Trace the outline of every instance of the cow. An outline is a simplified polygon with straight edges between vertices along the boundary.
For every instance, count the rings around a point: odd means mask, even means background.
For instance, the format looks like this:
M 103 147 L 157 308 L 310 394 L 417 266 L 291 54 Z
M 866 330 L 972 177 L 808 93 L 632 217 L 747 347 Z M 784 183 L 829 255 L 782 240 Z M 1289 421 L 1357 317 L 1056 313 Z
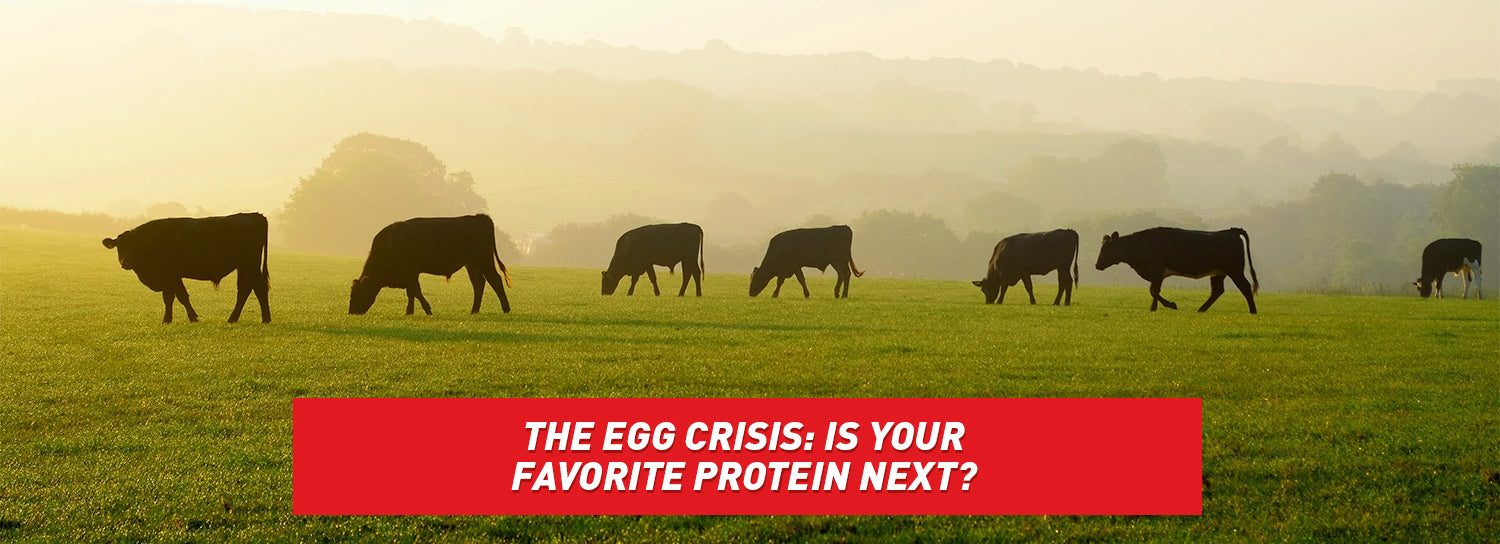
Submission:
M 703 232 L 698 225 L 689 223 L 647 225 L 630 230 L 620 236 L 607 270 L 602 272 L 601 295 L 612 295 L 623 277 L 629 275 L 632 281 L 626 295 L 632 295 L 642 273 L 647 274 L 656 296 L 660 295 L 654 266 L 667 266 L 671 272 L 680 262 L 684 271 L 679 296 L 684 296 L 690 279 L 694 282 L 696 296 L 702 297 L 701 283 L 704 265 L 702 260 Z
M 1204 312 L 1224 293 L 1224 279 L 1227 275 L 1244 295 L 1251 315 L 1257 312 L 1253 294 L 1258 292 L 1259 284 L 1250 254 L 1248 233 L 1239 228 L 1210 232 L 1163 227 L 1156 227 L 1121 237 L 1118 232 L 1104 237 L 1096 267 L 1100 271 L 1122 262 L 1130 266 L 1141 278 L 1150 281 L 1151 311 L 1155 311 L 1159 303 L 1174 311 L 1178 307 L 1160 295 L 1163 280 L 1170 275 L 1197 279 L 1207 276 L 1211 278 L 1211 295 L 1197 311 Z M 1251 280 L 1246 279 L 1243 272 L 1248 260 Z
M 1433 295 L 1435 283 L 1437 298 L 1443 298 L 1442 284 L 1445 274 L 1452 273 L 1461 278 L 1464 283 L 1464 291 L 1463 298 L 1467 298 L 1470 282 L 1477 279 L 1478 297 L 1483 298 L 1481 258 L 1482 245 L 1477 241 L 1470 239 L 1454 239 L 1450 238 L 1433 241 L 1425 247 L 1422 256 L 1422 269 L 1421 276 L 1414 284 L 1423 298 Z
M 771 297 L 777 297 L 786 278 L 795 276 L 803 288 L 804 297 L 810 297 L 802 270 L 806 266 L 824 271 L 831 265 L 839 276 L 834 288 L 834 298 L 847 298 L 851 272 L 854 277 L 862 277 L 865 273 L 857 269 L 851 257 L 852 229 L 846 225 L 836 225 L 822 228 L 804 228 L 785 231 L 774 236 L 770 241 L 761 265 L 752 269 L 749 295 L 754 298 L 762 291 L 773 277 L 778 281 Z
M 1041 233 L 1021 233 L 1004 238 L 995 246 L 985 278 L 971 283 L 982 290 L 987 304 L 1002 304 L 1007 290 L 1019 281 L 1023 283 L 1032 304 L 1036 304 L 1031 281 L 1031 275 L 1044 275 L 1056 270 L 1058 274 L 1059 289 L 1052 305 L 1065 304 L 1070 306 L 1072 292 L 1078 277 L 1078 267 L 1079 235 L 1070 228 Z M 1068 268 L 1071 263 L 1073 269 L 1070 276 Z
M 427 315 L 432 315 L 431 307 L 420 290 L 419 275 L 426 273 L 449 278 L 461 268 L 466 269 L 474 291 L 471 314 L 479 313 L 486 280 L 497 293 L 503 312 L 510 313 L 510 305 L 501 282 L 511 285 L 507 270 L 496 249 L 495 227 L 489 215 L 480 214 L 460 217 L 415 218 L 390 224 L 376 234 L 360 277 L 352 282 L 348 314 L 363 315 L 371 307 L 381 289 L 388 287 L 405 289 L 407 296 L 406 315 L 414 314 L 414 301 L 419 302 Z
M 237 302 L 227 322 L 236 323 L 249 296 L 253 291 L 259 303 L 262 322 L 269 323 L 271 319 L 268 297 L 269 283 L 268 258 L 268 221 L 260 213 L 242 213 L 228 216 L 196 218 L 168 218 L 152 220 L 111 238 L 101 240 L 105 248 L 117 250 L 117 258 L 122 269 L 135 271 L 141 283 L 153 291 L 161 292 L 165 309 L 163 323 L 173 322 L 173 300 L 181 302 L 191 323 L 198 321 L 198 314 L 192 306 L 182 279 L 208 280 L 216 286 L 231 272 L 237 272 Z

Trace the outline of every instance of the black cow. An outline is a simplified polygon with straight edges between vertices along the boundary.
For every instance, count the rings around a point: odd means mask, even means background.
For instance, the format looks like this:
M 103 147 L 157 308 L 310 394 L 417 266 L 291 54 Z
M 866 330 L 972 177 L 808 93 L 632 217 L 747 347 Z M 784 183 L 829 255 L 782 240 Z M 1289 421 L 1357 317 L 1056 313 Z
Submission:
M 351 288 L 349 310 L 350 315 L 362 315 L 372 306 L 380 290 L 386 287 L 405 288 L 408 299 L 406 315 L 414 314 L 414 301 L 419 301 L 424 311 L 431 316 L 431 307 L 421 292 L 419 275 L 424 273 L 450 277 L 461 268 L 466 269 L 474 291 L 471 313 L 478 313 L 486 280 L 496 292 L 505 313 L 511 310 L 501 279 L 507 285 L 511 284 L 505 265 L 498 257 L 494 224 L 489 216 L 480 214 L 460 217 L 430 218 L 416 218 L 394 223 L 382 229 L 374 238 L 360 278 L 355 280 Z
M 1429 297 L 1433 292 L 1433 286 L 1435 282 L 1437 298 L 1443 298 L 1442 283 L 1445 275 L 1451 272 L 1462 279 L 1464 283 L 1464 293 L 1463 298 L 1467 298 L 1469 283 L 1477 278 L 1479 298 L 1483 299 L 1481 257 L 1482 245 L 1477 241 L 1470 239 L 1439 239 L 1427 245 L 1422 254 L 1422 269 L 1421 276 L 1414 284 L 1423 298 Z
M 1161 297 L 1160 292 L 1163 280 L 1170 275 L 1196 279 L 1211 276 L 1211 295 L 1197 311 L 1204 312 L 1223 294 L 1225 275 L 1233 280 L 1247 301 L 1250 314 L 1256 314 L 1256 306 L 1252 293 L 1258 293 L 1258 281 L 1250 254 L 1248 234 L 1240 228 L 1211 232 L 1162 227 L 1156 227 L 1121 237 L 1117 232 L 1104 237 L 1096 268 L 1101 271 L 1115 264 L 1125 263 L 1135 270 L 1140 277 L 1150 282 L 1151 310 L 1156 311 L 1158 303 L 1172 309 L 1177 309 L 1177 305 Z M 1248 259 L 1252 283 L 1245 278 L 1243 271 Z
M 693 280 L 697 297 L 702 295 L 701 286 L 703 267 L 702 255 L 703 231 L 698 225 L 690 223 L 648 225 L 636 228 L 622 234 L 617 241 L 616 248 L 607 270 L 602 272 L 601 294 L 612 295 L 623 277 L 629 275 L 632 281 L 626 295 L 632 295 L 641 274 L 646 273 L 656 295 L 660 295 L 654 266 L 666 266 L 671 271 L 680 262 L 684 271 L 679 296 L 684 296 L 689 280 Z
M 834 298 L 847 298 L 851 272 L 856 277 L 862 277 L 864 272 L 857 269 L 851 257 L 852 229 L 844 224 L 822 228 L 807 228 L 788 230 L 778 234 L 771 239 L 761 265 L 752 270 L 749 295 L 753 297 L 761 293 L 773 277 L 778 281 L 772 297 L 779 297 L 779 291 L 786 278 L 795 276 L 803 288 L 805 298 L 810 296 L 801 268 L 807 267 L 817 268 L 823 272 L 831 265 L 839 276 L 834 288 Z
M 232 271 L 237 271 L 237 303 L 227 322 L 236 323 L 251 292 L 258 298 L 263 323 L 271 321 L 268 299 L 269 282 L 268 261 L 268 221 L 260 213 L 242 213 L 229 216 L 198 218 L 169 218 L 153 220 L 101 242 L 107 248 L 116 249 L 121 268 L 135 271 L 140 281 L 153 291 L 161 292 L 165 308 L 163 323 L 171 323 L 173 319 L 173 300 L 181 301 L 191 323 L 198 319 L 182 280 L 186 278 L 213 282 L 215 286 Z
M 1070 306 L 1073 288 L 1078 276 L 1077 262 L 1079 243 L 1079 235 L 1071 229 L 1061 229 L 1043 233 L 1023 233 L 1004 238 L 995 246 L 985 279 L 971 282 L 977 287 L 981 288 L 987 304 L 1003 302 L 1007 290 L 1019 281 L 1023 283 L 1032 304 L 1036 304 L 1031 279 L 1031 275 L 1044 275 L 1056 270 L 1058 274 L 1059 289 L 1053 304 L 1058 305 L 1060 301 Z M 1071 276 L 1068 270 L 1070 263 L 1072 267 Z

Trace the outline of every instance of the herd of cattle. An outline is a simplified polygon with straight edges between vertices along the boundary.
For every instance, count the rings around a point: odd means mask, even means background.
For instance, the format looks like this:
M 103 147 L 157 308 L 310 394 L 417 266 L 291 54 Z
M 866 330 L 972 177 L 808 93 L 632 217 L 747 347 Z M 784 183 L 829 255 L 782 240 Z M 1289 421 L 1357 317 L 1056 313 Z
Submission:
M 269 322 L 268 220 L 257 212 L 218 217 L 157 219 L 102 241 L 105 248 L 116 249 L 121 268 L 134 271 L 143 285 L 162 294 L 165 324 L 172 322 L 174 301 L 182 304 L 191 322 L 198 319 L 182 280 L 193 279 L 218 283 L 231 272 L 237 272 L 237 303 L 227 322 L 236 323 L 250 294 L 257 296 L 263 322 Z M 486 214 L 444 218 L 416 218 L 391 224 L 375 235 L 361 274 L 350 287 L 349 314 L 365 314 L 384 287 L 405 289 L 408 314 L 413 314 L 417 302 L 429 316 L 432 308 L 421 292 L 419 276 L 426 273 L 449 278 L 461 268 L 467 271 L 474 293 L 471 313 L 479 312 L 486 283 L 497 293 L 503 312 L 511 311 L 504 286 L 512 283 L 496 248 L 494 223 Z M 1165 277 L 1211 278 L 1211 293 L 1197 311 L 1204 312 L 1222 295 L 1227 276 L 1245 297 L 1251 315 L 1257 312 L 1254 296 L 1259 288 L 1246 230 L 1235 228 L 1210 232 L 1158 227 L 1123 236 L 1116 232 L 1104 237 L 1095 268 L 1101 271 L 1123 262 L 1149 283 L 1153 312 L 1161 305 L 1174 310 L 1178 306 L 1159 294 Z M 681 297 L 692 280 L 697 297 L 702 295 L 704 231 L 696 224 L 682 223 L 640 226 L 621 235 L 607 269 L 602 272 L 601 294 L 612 295 L 625 275 L 631 277 L 628 294 L 632 294 L 642 273 L 647 276 L 656 295 L 661 295 L 654 268 L 683 266 Z M 1079 235 L 1071 229 L 1008 236 L 995 246 L 984 279 L 972 282 L 983 291 L 986 303 L 1003 303 L 1006 291 L 1020 281 L 1035 305 L 1031 276 L 1058 272 L 1059 290 L 1052 304 L 1069 304 L 1078 276 Z M 770 239 L 763 261 L 750 274 L 749 296 L 757 296 L 775 278 L 774 298 L 787 278 L 796 277 L 806 298 L 810 296 L 802 268 L 833 269 L 837 274 L 834 298 L 847 297 L 851 278 L 864 276 L 851 257 L 853 230 L 845 225 L 787 230 Z M 1428 245 L 1422 255 L 1422 274 L 1415 284 L 1421 297 L 1442 296 L 1442 280 L 1450 272 L 1464 281 L 1464 299 L 1475 279 L 1482 299 L 1481 244 L 1470 239 L 1440 239 Z

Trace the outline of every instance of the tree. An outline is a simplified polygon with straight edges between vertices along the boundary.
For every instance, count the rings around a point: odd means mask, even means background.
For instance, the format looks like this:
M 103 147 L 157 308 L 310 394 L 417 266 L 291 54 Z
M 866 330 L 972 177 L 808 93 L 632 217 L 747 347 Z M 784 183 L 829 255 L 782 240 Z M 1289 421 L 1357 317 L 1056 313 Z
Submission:
M 930 215 L 888 210 L 865 211 L 850 224 L 854 231 L 853 259 L 876 276 L 916 278 L 954 278 L 968 276 L 972 271 L 958 266 L 962 259 L 960 242 L 943 220 Z
M 150 219 L 177 217 L 184 217 L 189 215 L 187 207 L 179 202 L 172 201 L 166 202 L 159 202 L 146 207 L 145 213 L 146 217 Z
M 343 139 L 311 175 L 301 179 L 286 204 L 279 221 L 285 242 L 290 246 L 305 251 L 340 254 L 358 254 L 368 249 L 371 239 L 383 227 L 393 222 L 420 216 L 456 216 L 483 212 L 488 205 L 474 190 L 474 179 L 466 170 L 452 173 L 423 144 L 369 133 L 361 133 Z
M 1041 207 L 1032 201 L 1003 191 L 992 191 L 967 202 L 963 209 L 963 217 L 970 231 L 981 230 L 1015 233 L 1033 230 L 1042 218 Z
M 1465 237 L 1479 239 L 1485 244 L 1500 244 L 1500 240 L 1486 239 L 1500 233 L 1500 197 L 1500 164 L 1461 164 L 1453 167 L 1453 179 L 1441 189 L 1432 206 L 1431 216 L 1443 236 Z
M 634 228 L 650 224 L 663 223 L 660 219 L 634 214 L 623 214 L 609 217 L 603 221 L 585 224 L 567 223 L 556 226 L 549 231 L 544 239 L 539 242 L 530 262 L 540 265 L 603 269 L 608 266 L 618 239 L 623 233 Z

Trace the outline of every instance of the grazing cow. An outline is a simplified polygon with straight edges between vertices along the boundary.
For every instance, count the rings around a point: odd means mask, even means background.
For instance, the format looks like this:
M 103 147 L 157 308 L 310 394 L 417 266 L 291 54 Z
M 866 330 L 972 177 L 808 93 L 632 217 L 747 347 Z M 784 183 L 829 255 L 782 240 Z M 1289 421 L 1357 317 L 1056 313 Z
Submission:
M 994 303 L 1002 304 L 1007 290 L 1019 281 L 1023 283 L 1032 304 L 1036 304 L 1031 281 L 1031 275 L 1044 275 L 1056 270 L 1058 274 L 1059 289 L 1053 304 L 1057 306 L 1061 302 L 1070 306 L 1073 288 L 1078 276 L 1077 262 L 1079 243 L 1079 235 L 1071 229 L 1061 229 L 1043 233 L 1026 233 L 1013 235 L 1002 240 L 996 245 L 989 263 L 986 278 L 971 283 L 982 290 L 987 304 Z M 1070 276 L 1068 268 L 1071 263 L 1073 269 Z
M 626 232 L 619 237 L 614 253 L 607 270 L 602 272 L 601 294 L 612 295 L 623 277 L 629 275 L 632 281 L 626 295 L 632 295 L 641 274 L 646 273 L 656 295 L 660 295 L 654 266 L 666 266 L 671 271 L 680 262 L 684 271 L 679 296 L 684 296 L 690 278 L 694 282 L 696 295 L 701 297 L 703 231 L 698 225 L 690 223 L 647 225 Z
M 499 258 L 496 246 L 494 224 L 489 216 L 480 214 L 460 217 L 416 218 L 394 223 L 382 229 L 374 238 L 360 278 L 353 281 L 348 312 L 352 315 L 362 315 L 372 306 L 380 290 L 386 287 L 405 289 L 408 299 L 406 315 L 414 314 L 414 301 L 419 301 L 424 311 L 431 316 L 431 307 L 421 292 L 419 274 L 433 274 L 449 278 L 461 268 L 466 269 L 474 291 L 471 314 L 479 312 L 486 280 L 496 292 L 505 313 L 511 310 L 501 279 L 506 286 L 511 284 L 505 265 Z
M 1429 297 L 1433 292 L 1433 284 L 1436 284 L 1436 298 L 1443 298 L 1442 283 L 1445 275 L 1450 272 L 1461 278 L 1464 283 L 1464 291 L 1463 298 L 1467 298 L 1470 282 L 1477 278 L 1478 297 L 1483 299 L 1481 257 L 1482 245 L 1477 241 L 1469 239 L 1439 239 L 1427 245 L 1422 254 L 1422 269 L 1421 276 L 1414 284 L 1423 298 Z
M 269 282 L 268 261 L 268 221 L 260 213 L 242 213 L 229 216 L 198 218 L 169 218 L 153 220 L 101 242 L 107 248 L 117 250 L 118 261 L 123 269 L 134 271 L 142 283 L 153 291 L 161 292 L 165 308 L 163 323 L 171 323 L 173 319 L 173 301 L 180 301 L 186 310 L 190 322 L 196 322 L 199 316 L 191 305 L 183 282 L 183 278 L 210 281 L 217 287 L 220 281 L 232 271 L 237 272 L 237 303 L 227 322 L 236 323 L 251 292 L 257 296 L 263 323 L 271 321 L 268 299 Z
M 1251 315 L 1257 312 L 1253 294 L 1258 292 L 1258 280 L 1250 254 L 1248 234 L 1239 228 L 1210 232 L 1163 227 L 1156 227 L 1122 237 L 1117 232 L 1104 237 L 1096 267 L 1100 271 L 1122 262 L 1134 269 L 1140 277 L 1150 282 L 1151 310 L 1155 311 L 1159 303 L 1170 309 L 1177 309 L 1177 305 L 1161 297 L 1160 292 L 1163 280 L 1170 275 L 1197 279 L 1206 276 L 1211 277 L 1211 295 L 1197 311 L 1205 312 L 1223 293 L 1225 275 L 1233 280 L 1246 299 Z M 1252 284 L 1246 279 L 1243 272 L 1248 259 Z
M 777 280 L 772 296 L 776 298 L 785 279 L 794 275 L 803 288 L 805 298 L 810 296 L 801 268 L 807 267 L 817 268 L 823 272 L 831 265 L 839 276 L 834 288 L 834 298 L 847 298 L 851 272 L 856 277 L 862 277 L 864 272 L 857 269 L 851 257 L 852 229 L 844 224 L 822 228 L 807 228 L 790 230 L 779 233 L 770 240 L 767 251 L 760 266 L 752 270 L 749 295 L 753 297 L 761 293 L 773 277 Z

